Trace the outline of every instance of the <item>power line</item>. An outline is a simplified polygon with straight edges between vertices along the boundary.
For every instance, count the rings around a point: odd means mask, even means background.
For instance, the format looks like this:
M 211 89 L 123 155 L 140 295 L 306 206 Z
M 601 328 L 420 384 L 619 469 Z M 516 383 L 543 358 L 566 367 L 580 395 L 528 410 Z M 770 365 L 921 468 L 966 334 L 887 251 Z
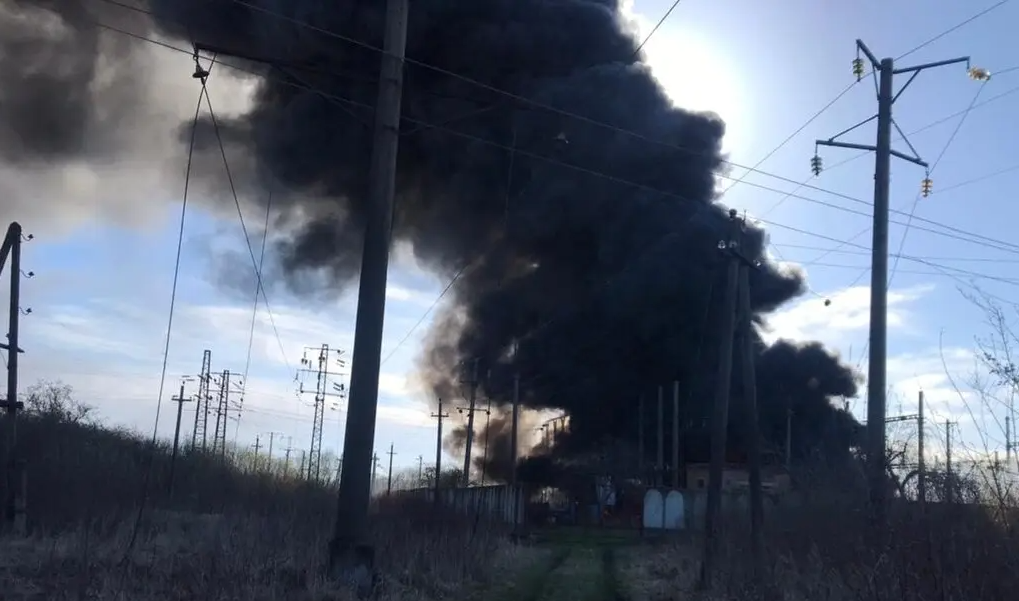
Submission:
M 459 280 L 466 270 L 476 264 L 485 255 L 481 255 L 474 261 L 459 270 L 447 284 L 441 292 L 417 321 L 383 359 L 380 364 L 380 367 L 388 362 L 424 321 L 433 311 L 439 303 Z
M 151 441 L 151 447 L 156 447 L 161 407 L 165 386 L 169 357 L 169 352 L 180 270 L 191 176 L 199 117 L 203 99 L 207 99 L 207 70 L 201 80 L 201 85 L 192 124 L 186 163 L 184 187 L 175 261 L 168 314 L 165 340 Z M 133 525 L 130 537 L 124 551 L 122 562 L 125 566 L 129 555 L 134 548 L 145 509 L 148 504 L 154 461 L 156 453 L 152 452 L 149 456 L 142 480 L 140 504 Z M 198 61 L 196 56 L 196 66 Z
M 998 8 L 1010 2 L 1010 0 L 1001 0 L 984 9 L 952 27 L 932 37 L 908 51 L 898 56 L 893 60 L 897 61 L 918 51 L 950 34 L 958 30 Z
M 660 140 L 656 140 L 645 135 L 561 109 L 556 108 L 447 70 L 409 58 L 405 62 L 441 73 L 482 88 L 557 114 L 639 139 L 691 155 L 707 156 L 707 153 L 693 150 Z M 253 11 L 288 22 L 295 25 L 381 53 L 385 51 L 375 46 L 268 9 L 254 5 L 245 0 L 230 0 Z M 861 199 L 754 168 L 722 159 L 722 163 L 789 183 L 835 196 L 868 206 L 869 202 Z M 289 85 L 315 93 L 333 101 L 369 109 L 374 108 L 369 105 L 326 93 L 313 87 L 284 82 Z M 440 126 L 406 117 L 406 121 L 499 147 L 507 148 L 503 145 Z M 106 28 L 123 33 L 144 41 L 151 41 L 164 47 L 188 54 L 192 52 L 114 28 Z M 755 187 L 780 194 L 785 192 L 755 183 L 749 183 Z M 926 220 L 920 220 L 951 230 L 966 233 L 946 225 Z M 531 157 L 553 162 L 553 160 L 531 153 Z M 721 178 L 732 180 L 737 179 L 725 174 L 718 174 Z M 974 17 L 952 29 L 951 32 L 972 21 Z M 818 202 L 810 198 L 789 194 L 794 197 L 810 201 Z M 120 6 L 127 6 L 112 0 L 102 0 Z M 128 7 L 141 12 L 149 12 L 135 7 Z M 892 211 L 907 216 L 904 211 Z M 563 166 L 574 167 L 561 162 Z
M 929 179 L 936 169 L 945 155 L 961 129 L 973 107 L 976 103 L 985 88 L 986 82 L 982 82 L 979 86 L 970 103 L 966 110 L 960 118 L 941 151 L 929 168 L 927 178 Z M 896 255 L 900 255 L 903 249 L 919 202 L 924 196 L 923 192 L 918 192 L 914 198 L 905 227 L 901 236 Z M 895 255 L 890 275 L 889 275 L 887 286 L 890 287 L 895 275 L 899 261 L 899 257 Z
M 237 212 L 242 231 L 255 273 L 257 282 L 257 288 L 261 291 L 262 299 L 282 357 L 288 369 L 292 370 L 269 304 L 268 296 L 264 286 L 260 265 L 256 258 L 244 218 L 243 213 L 219 126 L 211 101 L 210 95 L 206 92 L 205 100 L 223 162 L 226 175 L 231 193 Z
M 786 243 L 778 244 L 772 243 L 771 248 L 779 247 L 789 249 L 797 249 L 828 252 L 839 254 L 844 254 L 864 256 L 870 256 L 870 251 L 836 249 L 828 247 L 824 247 L 809 245 Z M 926 260 L 933 261 L 986 262 L 987 263 L 999 263 L 1008 264 L 1019 263 L 1019 259 L 1010 259 L 979 257 L 935 256 L 925 256 L 916 257 Z M 898 256 L 894 253 L 890 253 L 890 256 Z
M 166 331 L 157 400 L 157 404 L 152 435 L 152 445 L 156 443 L 159 422 L 161 405 L 164 392 L 169 358 L 169 352 L 181 264 L 184 236 L 186 228 L 186 217 L 189 197 L 191 176 L 198 120 L 202 101 L 207 98 L 206 80 L 202 78 L 202 84 L 193 121 L 186 162 L 185 178 L 178 232 L 178 236 L 170 297 Z
M 614 125 L 567 110 L 559 108 L 483 82 L 462 74 L 408 57 L 404 59 L 405 63 L 427 69 L 513 100 L 568 118 L 682 153 L 693 156 L 705 156 L 713 158 L 712 154 L 687 148 Z M 387 54 L 384 49 L 351 37 L 278 12 L 252 3 L 248 0 L 229 0 L 253 11 L 344 42 L 382 54 Z M 790 183 L 797 184 L 794 180 L 725 159 L 719 159 L 720 163 Z M 814 186 L 804 186 L 826 193 L 838 195 L 837 193 Z M 725 174 L 717 174 L 724 179 L 736 179 Z M 362 104 L 349 101 L 353 105 Z
M 245 365 L 242 380 L 242 388 L 240 402 L 238 408 L 238 418 L 235 424 L 235 445 L 239 434 L 240 419 L 244 408 L 244 402 L 246 397 L 248 378 L 250 368 L 256 322 L 258 312 L 259 288 L 256 284 L 254 298 Z M 263 269 L 273 197 L 271 188 L 267 200 L 263 228 L 260 253 L 257 269 L 260 273 Z
M 943 265 L 933 262 L 917 258 L 911 258 L 912 261 L 924 265 L 936 266 L 940 271 L 905 271 L 902 273 L 911 273 L 919 275 L 924 275 L 943 276 L 950 277 L 947 272 L 953 272 L 959 275 L 982 280 L 994 281 L 1015 286 L 1019 286 L 1019 279 L 993 275 L 960 268 Z M 814 263 L 815 266 L 846 269 L 860 269 L 859 265 L 832 264 L 826 263 Z M 851 288 L 854 286 L 850 285 L 843 288 Z
M 639 44 L 634 53 L 634 58 L 638 57 L 641 51 L 649 41 L 651 38 L 666 21 L 679 4 L 680 4 L 681 0 L 674 0 L 670 7 L 654 26 L 648 34 Z
M 986 80 L 979 85 L 976 93 L 966 109 L 960 112 L 961 116 L 943 148 L 936 159 L 929 168 L 927 172 L 927 179 L 932 175 L 961 129 L 967 118 L 976 105 L 986 85 Z M 886 287 L 890 288 L 898 269 L 899 263 L 905 243 L 915 217 L 915 213 L 920 201 L 923 196 L 923 192 L 918 192 L 913 200 L 896 253 L 889 255 L 893 257 L 893 263 Z M 870 270 L 867 266 L 857 276 L 846 288 L 851 288 L 856 286 Z M 866 227 L 862 232 L 853 238 L 854 239 L 871 229 Z M 824 254 L 810 264 L 818 264 L 819 259 L 824 258 Z M 858 156 L 869 154 L 865 152 Z M 864 348 L 866 352 L 868 341 Z M 909 136 L 900 136 L 904 139 Z
M 566 110 L 557 108 L 443 68 L 408 57 L 403 60 L 408 64 L 412 64 L 481 88 L 556 114 L 625 135 L 687 154 L 704 156 L 706 153 L 693 150 L 660 140 L 617 126 L 594 119 Z M 385 55 L 385 50 L 371 44 L 264 7 L 258 6 L 247 0 L 230 0 L 234 3 L 246 7 L 250 10 L 287 22 L 293 25 Z M 1002 0 L 995 5 L 934 36 L 915 48 L 901 55 L 900 59 L 965 26 L 1010 0 Z M 755 167 L 749 167 L 724 159 L 720 159 L 721 163 L 746 170 L 737 183 L 752 172 L 795 184 L 799 184 L 794 180 L 763 171 Z M 804 187 L 868 204 L 860 199 L 845 196 L 816 186 L 804 185 Z M 736 179 L 724 174 L 718 175 L 725 179 Z
M 655 192 L 662 195 L 682 198 L 681 196 L 654 189 L 648 186 L 641 185 L 602 173 L 574 165 L 572 165 L 537 155 L 516 149 L 515 152 L 519 152 L 536 159 L 542 160 L 578 171 L 596 175 L 608 180 L 643 189 Z M 1006 248 L 999 247 L 999 250 L 1006 250 L 1010 247 L 1015 250 L 1011 252 L 1019 251 L 1019 247 L 999 240 L 996 240 L 961 230 L 942 224 L 935 222 L 931 222 L 939 227 L 960 232 L 967 235 L 982 238 L 993 243 L 1005 246 Z M 498 147 L 505 148 L 505 146 L 488 140 L 446 128 L 438 128 L 449 133 Z M 355 105 L 361 104 L 350 100 L 331 95 L 328 95 L 318 90 L 307 88 L 303 88 L 313 92 L 319 93 L 338 102 L 343 102 Z M 840 195 L 831 191 L 814 187 L 815 188 L 826 193 L 837 195 L 847 198 L 854 201 L 866 204 L 862 201 L 846 195 Z M 430 126 L 434 125 L 419 120 L 407 119 L 408 121 Z M 949 236 L 971 243 L 975 242 L 974 240 L 961 238 L 954 236 Z M 948 235 L 943 232 L 939 232 L 934 230 L 926 230 L 939 235 Z M 845 207 L 840 207 L 836 205 L 829 205 L 833 208 L 837 208 L 841 210 L 846 210 Z M 569 116 L 574 116 L 583 120 L 591 121 L 588 119 L 566 113 Z M 619 130 L 624 133 L 641 136 L 625 130 Z M 549 108 L 555 112 L 564 113 L 564 111 Z M 814 199 L 805 198 L 813 202 L 821 202 Z M 649 139 L 649 141 L 660 144 L 663 143 Z M 238 0 L 234 0 L 241 4 L 247 4 Z M 787 181 L 793 181 L 786 178 L 779 178 Z M 689 150 L 677 148 L 679 150 L 683 150 L 690 152 Z M 598 125 L 605 125 L 596 122 L 594 123 Z M 777 177 L 772 174 L 766 174 L 770 176 Z M 257 6 L 252 8 L 259 10 Z M 782 192 L 773 189 L 771 191 Z M 369 108 L 367 105 L 360 105 Z M 831 203 L 821 203 L 825 205 Z M 849 212 L 855 212 L 850 209 Z M 249 250 L 250 248 L 250 240 L 249 242 Z M 607 127 L 612 128 L 612 125 Z M 618 130 L 620 128 L 613 128 Z
M 520 149 L 513 149 L 515 152 L 531 158 L 584 173 L 594 174 L 607 180 L 621 183 L 647 191 L 688 201 L 686 198 L 647 186 L 636 183 Z M 549 110 L 569 116 L 656 144 L 671 148 L 688 154 L 701 155 L 705 154 L 664 142 L 655 140 L 634 132 L 599 122 L 558 109 L 548 107 Z M 761 170 L 747 167 L 727 161 L 721 161 L 736 167 L 750 170 L 769 177 L 842 198 L 869 207 L 869 203 L 859 198 L 801 182 Z M 404 121 L 458 136 L 465 139 L 495 147 L 510 150 L 506 145 L 470 134 L 410 117 L 403 117 Z M 963 240 L 972 243 L 989 243 L 1011 247 L 1019 254 L 1019 245 L 998 240 L 970 232 L 932 220 L 914 217 L 914 220 L 929 224 L 961 234 L 975 237 L 984 241 Z M 330 101 L 370 109 L 370 105 L 332 94 L 314 88 L 283 80 L 276 80 L 287 85 L 314 93 Z M 744 182 L 748 185 L 778 194 L 783 194 L 809 202 L 820 204 L 848 212 L 864 215 L 864 213 L 808 197 L 791 193 L 754 182 Z M 191 55 L 192 52 L 114 28 L 106 27 L 112 31 L 124 33 L 142 41 L 151 41 L 169 49 Z M 961 240 L 961 238 L 914 225 L 913 228 Z M 261 74 L 219 61 L 219 64 L 248 73 L 265 77 Z M 253 263 L 257 265 L 249 240 L 248 244 Z M 905 211 L 893 210 L 889 212 L 909 216 Z M 242 0 L 230 0 L 237 3 L 248 5 Z M 735 179 L 724 174 L 718 174 L 722 178 Z M 253 7 L 260 12 L 266 12 L 265 8 Z M 547 108 L 543 104 L 537 103 L 538 108 Z M 891 223 L 905 225 L 893 220 Z M 288 17 L 280 17 L 286 20 L 293 20 Z M 511 98 L 515 96 L 505 91 Z M 370 48 L 368 44 L 359 44 Z
M 960 278 L 965 277 L 995 281 L 1011 285 L 1019 286 L 1019 280 L 1012 279 L 939 264 L 935 261 L 929 258 L 902 255 L 901 258 L 913 262 L 932 267 L 938 270 L 934 272 L 921 272 L 926 275 L 938 275 L 946 277 L 964 285 L 971 285 Z M 636 264 L 645 257 L 639 257 L 636 261 L 630 263 L 614 275 L 606 279 L 601 285 L 593 287 L 587 296 L 592 296 L 615 281 Z M 837 239 L 804 230 L 776 222 L 768 222 L 769 225 L 795 231 L 803 234 L 815 236 L 835 242 L 844 242 Z M 554 323 L 562 316 L 557 314 L 531 330 L 518 340 L 530 338 Z M 533 377 L 524 381 L 531 384 L 539 377 Z M 849 244 L 863 250 L 868 250 L 863 245 Z M 415 328 L 419 326 L 427 316 L 427 312 L 419 321 Z M 853 266 L 843 266 L 833 265 L 833 267 L 839 267 L 856 268 Z M 443 295 L 448 291 L 448 287 L 443 291 Z
M 785 146 L 812 123 L 821 116 L 849 92 L 858 82 L 854 81 L 846 87 L 833 99 L 818 111 L 812 115 L 809 119 L 765 155 L 764 157 L 754 164 L 753 169 L 755 171 L 765 162 Z M 749 170 L 742 175 L 722 191 L 722 196 L 730 191 L 733 187 L 742 182 L 752 172 Z M 804 187 L 809 180 L 805 180 L 796 189 Z
M 934 36 L 895 59 L 897 61 L 910 55 L 963 27 L 1010 1 L 1011 0 L 1002 0 L 988 8 L 968 18 L 962 22 Z M 853 82 L 817 113 L 754 166 L 758 167 L 771 156 L 783 147 L 805 128 L 852 89 L 857 82 Z M 846 164 L 869 154 L 869 152 L 863 152 L 826 169 L 827 170 Z M 918 133 L 956 116 L 962 113 L 956 113 L 934 123 L 914 131 L 910 135 Z M 773 211 L 792 195 L 790 194 L 782 198 L 773 206 L 764 213 L 767 214 Z M 1000 75 L 1014 71 L 1019 70 L 1019 64 L 1017 66 L 1000 70 L 995 74 Z M 1010 91 L 988 100 L 985 104 L 1004 96 L 1019 91 L 1019 86 Z M 811 178 L 806 178 L 794 191 L 798 190 L 807 184 Z M 723 193 L 729 191 L 739 180 L 726 188 Z M 964 113 L 976 108 L 972 104 Z M 741 177 L 740 181 L 749 173 L 748 171 Z M 871 73 L 867 73 L 860 78 L 865 77 Z
M 712 156 L 707 153 L 686 148 L 651 138 L 645 134 L 562 109 L 501 89 L 469 76 L 412 58 L 406 57 L 405 62 L 460 80 L 465 83 L 516 101 L 559 115 L 624 134 L 645 142 L 694 156 Z M 229 0 L 235 4 L 245 7 L 252 11 L 287 22 L 300 28 L 385 55 L 385 49 L 327 29 L 315 24 L 253 3 L 248 0 Z M 769 177 L 796 184 L 795 180 L 720 158 L 720 163 Z M 990 10 L 990 8 L 954 26 L 951 30 L 938 35 L 923 44 L 928 44 L 957 30 Z M 112 0 L 101 0 L 121 7 L 153 15 L 151 11 Z M 863 201 L 845 196 L 817 186 L 804 185 L 819 192 L 847 198 L 859 202 Z M 168 44 L 151 41 L 169 49 L 192 54 L 192 51 L 186 51 Z M 364 104 L 344 99 L 349 104 L 366 108 L 374 108 Z M 327 97 L 327 95 L 311 87 L 298 87 Z M 138 34 L 127 34 L 134 38 L 152 41 Z M 737 179 L 726 174 L 718 174 L 722 179 Z M 125 32 L 97 23 L 112 31 Z M 903 56 L 919 50 L 921 45 Z M 418 121 L 425 126 L 430 124 Z
M 846 246 L 851 246 L 869 251 L 867 247 L 857 244 L 814 232 L 809 231 L 777 222 L 758 219 L 759 221 L 778 228 L 784 229 L 805 235 L 837 243 L 839 247 Z M 956 276 L 943 272 L 941 273 L 955 280 L 963 286 L 968 287 L 972 287 L 971 283 L 967 282 Z M 917 261 L 940 270 L 941 265 L 929 260 L 919 260 Z M 991 294 L 987 295 L 1006 304 L 1011 305 L 1015 302 Z M 918 260 L 914 257 L 902 256 L 908 260 Z
M 973 184 L 978 183 L 1009 173 L 1016 171 L 1019 171 L 1019 163 L 984 175 L 942 188 L 939 192 L 939 194 L 944 194 L 945 192 Z
M 901 140 L 918 134 L 987 105 L 991 103 L 1019 92 L 1019 85 L 973 105 L 964 109 L 942 117 L 923 126 L 913 130 L 904 136 L 897 136 L 894 140 Z M 767 216 L 776 210 L 797 192 L 808 184 L 815 177 L 811 175 L 800 181 L 796 187 L 782 196 L 774 205 L 763 211 L 762 215 Z M 823 169 L 826 173 L 870 155 L 870 151 L 865 151 L 849 157 Z M 984 178 L 976 178 L 959 184 L 942 188 L 936 193 L 941 195 L 950 190 L 982 180 Z M 851 239 L 855 239 L 869 231 L 868 227 Z M 1019 69 L 1019 66 L 1000 72 L 998 74 Z M 1002 172 L 1019 169 L 1019 164 L 1013 168 Z M 998 176 L 1002 173 L 994 173 L 986 177 Z

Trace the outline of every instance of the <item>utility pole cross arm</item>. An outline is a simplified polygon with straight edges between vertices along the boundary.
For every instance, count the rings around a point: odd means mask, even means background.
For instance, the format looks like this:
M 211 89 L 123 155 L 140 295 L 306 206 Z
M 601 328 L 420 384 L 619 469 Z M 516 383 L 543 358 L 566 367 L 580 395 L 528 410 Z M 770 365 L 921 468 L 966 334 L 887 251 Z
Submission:
M 908 155 L 891 149 L 891 134 L 893 127 L 898 129 L 892 114 L 893 104 L 923 70 L 965 62 L 970 79 L 985 81 L 991 76 L 987 70 L 971 68 L 969 56 L 933 62 L 904 68 L 895 68 L 893 58 L 878 59 L 862 40 L 856 39 L 857 57 L 853 62 L 853 72 L 860 81 L 864 73 L 863 53 L 870 62 L 876 79 L 878 104 L 876 142 L 874 146 L 836 141 L 839 136 L 859 127 L 861 123 L 827 140 L 816 140 L 811 165 L 814 175 L 821 175 L 822 161 L 816 150 L 820 145 L 875 152 L 873 236 L 872 247 L 870 321 L 869 339 L 870 351 L 867 382 L 867 441 L 866 450 L 872 539 L 880 545 L 886 536 L 887 500 L 886 464 L 887 384 L 887 312 L 890 162 L 893 156 L 926 168 L 927 172 L 920 185 L 920 195 L 929 196 L 932 186 L 928 164 L 920 158 L 913 145 L 906 140 L 914 155 Z M 894 75 L 909 73 L 910 77 L 898 91 L 894 90 Z M 918 416 L 903 416 L 902 420 L 922 419 Z

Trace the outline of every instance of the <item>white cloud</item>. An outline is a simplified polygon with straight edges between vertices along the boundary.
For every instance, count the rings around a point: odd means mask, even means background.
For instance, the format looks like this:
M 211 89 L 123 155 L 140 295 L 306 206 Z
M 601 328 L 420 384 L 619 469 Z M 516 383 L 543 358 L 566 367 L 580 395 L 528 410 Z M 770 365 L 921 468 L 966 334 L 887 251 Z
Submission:
M 826 297 L 810 298 L 795 303 L 772 314 L 766 319 L 767 328 L 761 332 L 767 342 L 772 342 L 780 338 L 799 341 L 818 340 L 839 348 L 850 342 L 861 333 L 866 333 L 869 327 L 870 286 L 858 286 L 848 288 Z M 912 303 L 924 297 L 933 290 L 933 286 L 923 285 L 900 290 L 888 291 L 888 329 L 908 330 L 911 326 Z M 826 305 L 826 298 L 831 303 Z
M 900 411 L 909 415 L 917 411 L 919 391 L 923 390 L 926 410 L 942 419 L 968 419 L 967 404 L 976 400 L 966 384 L 977 367 L 971 350 L 958 347 L 941 349 L 935 348 L 926 351 L 900 354 L 889 358 L 886 363 L 889 388 L 888 402 L 890 414 Z
M 404 404 L 388 404 L 384 405 L 380 404 L 378 411 L 379 418 L 394 423 L 405 426 L 420 428 L 434 428 L 436 423 L 430 416 L 431 414 L 427 406 L 422 403 L 406 403 Z
M 102 65 L 105 77 L 121 82 L 136 81 L 138 97 L 118 118 L 118 130 L 107 134 L 117 136 L 118 149 L 114 157 L 106 154 L 34 168 L 23 168 L 0 163 L 0 173 L 5 199 L 0 205 L 0 223 L 16 218 L 39 235 L 63 233 L 85 221 L 141 227 L 155 226 L 167 200 L 167 191 L 173 191 L 171 198 L 179 198 L 184 172 L 184 148 L 179 139 L 179 127 L 193 118 L 200 87 L 190 76 L 194 68 L 190 55 L 138 41 L 131 45 L 139 60 L 121 65 Z M 250 103 L 251 84 L 241 82 L 224 70 L 216 72 L 209 82 L 210 92 L 218 113 L 225 117 L 243 111 Z M 111 41 L 122 43 L 127 39 L 119 33 L 104 32 L 101 44 Z M 94 93 L 103 93 L 100 85 Z
M 386 295 L 387 301 L 393 301 L 404 302 L 422 306 L 427 308 L 433 304 L 435 300 L 435 295 L 427 291 L 421 291 L 393 284 L 388 284 L 386 291 Z
M 31 351 L 22 356 L 22 381 L 26 387 L 41 379 L 59 379 L 73 386 L 80 400 L 95 406 L 106 420 L 144 432 L 151 431 L 159 383 L 165 331 L 165 311 L 162 307 L 125 306 L 122 301 L 107 299 L 85 299 L 79 304 L 50 304 L 23 321 L 22 346 Z M 252 308 L 219 304 L 204 305 L 184 304 L 178 307 L 171 344 L 160 431 L 161 436 L 172 435 L 172 404 L 167 401 L 176 391 L 181 374 L 198 374 L 203 349 L 213 349 L 213 373 L 229 368 L 238 378 L 244 372 Z M 297 438 L 310 435 L 311 398 L 298 399 L 294 374 L 284 367 L 278 343 L 267 315 L 261 310 L 256 323 L 246 401 L 247 412 L 240 433 L 253 435 L 251 430 L 286 426 Z M 307 345 L 313 361 L 317 358 L 317 347 L 325 341 L 337 348 L 351 349 L 351 319 L 344 319 L 343 311 L 336 311 L 337 319 L 295 306 L 278 305 L 272 313 L 291 367 L 295 368 Z M 426 406 L 415 401 L 421 388 L 405 374 L 394 371 L 381 374 L 379 422 L 402 427 L 420 427 L 428 422 Z M 337 437 L 343 407 L 326 414 Z M 339 380 L 346 380 L 345 370 L 334 364 Z M 193 416 L 191 408 L 186 406 L 186 415 Z M 189 394 L 196 385 L 188 384 Z
M 420 395 L 423 391 L 418 381 L 412 374 L 402 373 L 398 373 L 380 372 L 379 389 L 380 393 L 398 397 L 409 397 L 413 395 Z

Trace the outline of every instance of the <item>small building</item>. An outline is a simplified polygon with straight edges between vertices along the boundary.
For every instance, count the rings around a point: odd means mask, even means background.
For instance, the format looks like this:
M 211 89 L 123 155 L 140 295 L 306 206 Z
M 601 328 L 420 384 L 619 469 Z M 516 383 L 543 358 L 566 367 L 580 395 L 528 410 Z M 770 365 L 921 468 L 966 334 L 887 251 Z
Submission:
M 726 464 L 723 468 L 722 491 L 737 491 L 749 489 L 749 470 L 745 465 L 737 464 Z M 790 489 L 790 480 L 788 472 L 781 466 L 764 466 L 762 470 L 762 488 L 769 492 L 783 492 Z M 686 466 L 686 481 L 689 488 L 695 490 L 706 490 L 709 479 L 710 464 L 704 463 L 694 463 Z

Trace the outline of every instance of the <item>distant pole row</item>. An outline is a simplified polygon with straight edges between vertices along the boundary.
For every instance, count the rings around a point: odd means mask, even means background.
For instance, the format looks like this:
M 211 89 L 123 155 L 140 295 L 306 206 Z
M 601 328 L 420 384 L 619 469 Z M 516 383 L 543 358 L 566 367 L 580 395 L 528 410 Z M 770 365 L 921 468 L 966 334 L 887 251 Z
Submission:
M 178 404 L 168 489 L 172 495 L 174 477 L 180 441 L 183 404 L 195 401 L 195 412 L 190 445 L 191 451 L 210 452 L 225 460 L 227 443 L 227 426 L 230 420 L 239 420 L 239 416 L 232 416 L 231 411 L 241 411 L 241 403 L 234 403 L 231 399 L 231 393 L 247 394 L 246 382 L 237 377 L 236 373 L 226 370 L 217 375 L 212 375 L 212 352 L 206 348 L 203 353 L 200 373 L 197 377 L 198 391 L 192 398 L 185 395 L 185 385 L 197 379 L 190 376 L 182 377 L 179 394 L 172 400 Z M 311 443 L 307 452 L 302 453 L 300 474 L 310 480 L 320 480 L 321 474 L 322 435 L 327 398 L 344 398 L 346 389 L 344 384 L 331 382 L 330 378 L 341 374 L 330 370 L 330 357 L 335 354 L 335 363 L 341 367 L 345 366 L 341 351 L 324 344 L 318 347 L 318 360 L 314 363 L 307 358 L 308 348 L 302 360 L 303 368 L 294 376 L 298 379 L 303 372 L 313 374 L 315 378 L 313 426 Z M 209 432 L 210 420 L 214 410 L 215 414 L 210 450 Z M 270 433 L 269 450 L 270 460 L 275 436 L 283 433 Z M 285 461 L 288 472 L 292 447 L 288 445 Z M 255 442 L 256 461 L 261 446 L 260 435 Z M 306 393 L 302 382 L 298 392 Z M 331 409 L 339 409 L 338 405 L 333 405 Z

